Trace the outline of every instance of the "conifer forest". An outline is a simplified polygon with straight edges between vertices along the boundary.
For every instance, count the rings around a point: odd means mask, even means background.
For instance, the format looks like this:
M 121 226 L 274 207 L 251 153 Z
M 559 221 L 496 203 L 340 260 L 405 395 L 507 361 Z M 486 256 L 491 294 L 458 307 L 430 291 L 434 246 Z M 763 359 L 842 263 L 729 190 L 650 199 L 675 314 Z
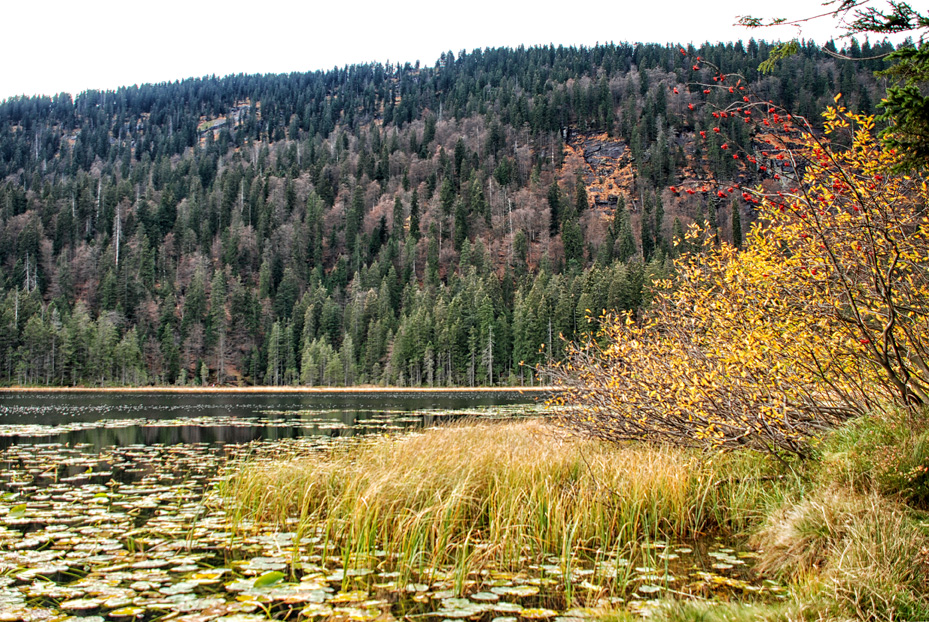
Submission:
M 651 281 L 669 274 L 672 259 L 687 249 L 686 228 L 707 221 L 715 236 L 737 246 L 755 218 L 754 205 L 726 189 L 775 182 L 784 171 L 731 154 L 760 151 L 759 128 L 734 115 L 713 115 L 740 95 L 713 86 L 715 69 L 738 74 L 755 99 L 774 103 L 821 126 L 820 113 L 839 91 L 846 107 L 873 113 L 887 86 L 874 76 L 891 44 L 852 43 L 843 53 L 863 60 L 849 62 L 830 55 L 836 46 L 807 43 L 765 75 L 756 70 L 773 45 L 754 41 L 697 47 L 645 44 L 487 49 L 444 54 L 431 66 L 369 64 L 287 75 L 234 75 L 48 97 L 19 97 L 0 102 L 0 384 L 66 386 L 160 385 L 467 386 L 536 385 L 547 382 L 536 366 L 563 357 L 566 342 L 595 329 L 602 310 L 638 312 L 649 304 Z M 697 185 L 683 193 L 673 187 L 685 178 Z

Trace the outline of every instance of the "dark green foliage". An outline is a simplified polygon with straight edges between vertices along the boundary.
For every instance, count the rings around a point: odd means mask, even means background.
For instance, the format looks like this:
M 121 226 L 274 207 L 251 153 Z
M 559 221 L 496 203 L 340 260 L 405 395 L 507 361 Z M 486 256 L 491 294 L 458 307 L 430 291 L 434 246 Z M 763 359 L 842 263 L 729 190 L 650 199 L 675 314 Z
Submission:
M 732 243 L 735 247 L 740 248 L 743 241 L 741 221 L 740 210 L 739 206 L 737 202 L 733 202 L 731 205 L 732 217 Z

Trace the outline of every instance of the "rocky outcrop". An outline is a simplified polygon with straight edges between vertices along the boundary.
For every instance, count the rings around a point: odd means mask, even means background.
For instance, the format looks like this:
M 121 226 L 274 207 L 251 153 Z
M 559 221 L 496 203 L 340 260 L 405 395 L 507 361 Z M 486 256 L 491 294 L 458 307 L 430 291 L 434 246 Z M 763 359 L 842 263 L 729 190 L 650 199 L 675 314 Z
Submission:
M 631 153 L 624 141 L 606 134 L 585 134 L 572 131 L 566 144 L 567 155 L 583 160 L 583 176 L 592 206 L 611 207 L 617 205 L 619 195 L 630 193 L 632 187 L 633 171 Z

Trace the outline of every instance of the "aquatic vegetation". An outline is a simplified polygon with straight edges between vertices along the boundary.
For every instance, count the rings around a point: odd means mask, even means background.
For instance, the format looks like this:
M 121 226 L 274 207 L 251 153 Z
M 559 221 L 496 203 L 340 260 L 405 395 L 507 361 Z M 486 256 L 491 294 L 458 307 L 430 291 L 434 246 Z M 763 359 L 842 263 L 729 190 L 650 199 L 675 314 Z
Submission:
M 330 414 L 286 411 L 229 424 L 262 427 L 265 439 L 248 442 L 119 443 L 120 438 L 136 439 L 136 430 L 153 432 L 146 418 L 101 423 L 94 428 L 107 442 L 45 442 L 54 431 L 15 426 L 14 443 L 0 450 L 0 620 L 7 622 L 79 619 L 84 622 L 174 620 L 182 622 L 339 619 L 359 622 L 391 619 L 552 620 L 566 622 L 593 617 L 615 608 L 646 609 L 654 599 L 683 593 L 700 600 L 724 593 L 740 598 L 779 598 L 780 588 L 757 581 L 746 559 L 725 540 L 702 537 L 715 521 L 707 510 L 690 514 L 689 523 L 671 521 L 670 513 L 684 506 L 683 497 L 664 502 L 656 490 L 641 507 L 640 528 L 648 526 L 647 537 L 638 542 L 605 539 L 605 532 L 563 512 L 563 507 L 600 499 L 599 517 L 619 501 L 607 485 L 644 493 L 648 483 L 663 486 L 662 493 L 693 485 L 709 499 L 713 492 L 672 455 L 659 453 L 620 480 L 603 478 L 595 492 L 588 470 L 633 469 L 633 453 L 623 465 L 593 450 L 584 457 L 589 464 L 568 464 L 566 451 L 575 440 L 540 435 L 546 430 L 536 419 L 514 424 L 481 425 L 472 419 L 436 433 L 460 435 L 462 444 L 483 451 L 481 461 L 444 443 L 437 450 L 444 458 L 425 451 L 432 433 L 398 434 L 394 428 L 372 428 L 374 434 L 358 437 L 321 434 L 274 438 L 264 426 L 306 421 L 323 422 Z M 556 471 L 536 471 L 535 491 L 522 494 L 523 505 L 533 507 L 533 496 L 551 488 L 546 514 L 549 526 L 527 550 L 516 542 L 515 522 L 494 531 L 476 527 L 461 541 L 449 531 L 445 557 L 415 556 L 415 539 L 426 535 L 407 530 L 404 550 L 378 541 L 376 523 L 309 521 L 309 515 L 258 516 L 230 497 L 230 474 L 264 472 L 280 462 L 389 460 L 406 463 L 411 454 L 396 454 L 400 445 L 421 456 L 416 468 L 452 485 L 437 474 L 459 462 L 462 470 L 492 472 L 502 487 L 525 486 L 528 475 L 505 474 L 505 466 L 533 455 L 572 476 L 570 487 L 561 480 L 543 481 Z M 156 421 L 157 429 L 199 429 L 226 422 L 195 417 Z M 422 413 L 388 412 L 365 421 L 388 426 L 422 423 Z M 472 491 L 459 490 L 460 514 L 445 516 L 447 523 L 461 525 L 477 501 Z M 468 411 L 489 420 L 511 415 L 510 409 Z M 478 510 L 518 516 L 518 507 L 501 505 Z M 506 432 L 525 441 L 521 447 L 498 443 Z M 375 538 L 349 546 L 345 536 L 354 527 L 356 535 Z M 747 562 L 713 570 L 711 564 L 732 559 Z M 88 430 L 61 432 L 64 439 L 81 438 Z M 435 411 L 429 415 L 444 420 L 455 416 L 448 411 Z M 669 539 L 672 535 L 686 539 L 686 545 Z M 543 520 L 538 506 L 532 520 Z M 479 435 L 491 435 L 479 445 Z
M 732 512 L 724 527 L 741 523 L 736 514 L 757 512 L 777 494 L 774 485 L 769 499 L 757 483 L 753 507 L 739 482 L 726 482 L 731 460 L 709 460 L 699 453 L 640 445 L 619 447 L 572 438 L 539 420 L 490 424 L 470 421 L 391 438 L 363 439 L 291 459 L 254 460 L 231 471 L 220 489 L 236 530 L 244 535 L 272 524 L 323 534 L 326 555 L 343 558 L 346 567 L 375 563 L 398 572 L 404 582 L 427 570 L 452 568 L 459 578 L 454 588 L 461 592 L 465 577 L 477 574 L 536 570 L 544 575 L 539 592 L 559 595 L 562 603 L 574 600 L 597 603 L 602 597 L 657 594 L 680 577 L 691 579 L 695 546 L 668 547 L 667 541 L 700 541 L 705 550 L 707 533 L 721 531 L 723 511 Z M 746 560 L 726 554 L 700 566 L 699 570 L 742 573 Z M 697 576 L 700 591 L 748 585 L 741 576 L 734 582 L 709 583 Z M 491 586 L 493 595 L 529 594 L 531 586 Z

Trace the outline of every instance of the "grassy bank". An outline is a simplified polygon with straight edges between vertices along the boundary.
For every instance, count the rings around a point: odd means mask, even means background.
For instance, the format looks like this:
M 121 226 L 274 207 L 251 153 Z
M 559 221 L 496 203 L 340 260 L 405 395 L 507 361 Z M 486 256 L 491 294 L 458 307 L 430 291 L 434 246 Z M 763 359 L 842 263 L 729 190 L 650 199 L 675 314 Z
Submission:
M 617 446 L 569 437 L 552 425 L 538 420 L 501 423 L 461 423 L 410 435 L 353 442 L 327 452 L 290 460 L 247 464 L 230 475 L 222 490 L 241 533 L 273 524 L 319 537 L 325 544 L 325 555 L 338 556 L 345 567 L 386 564 L 407 576 L 435 569 L 453 568 L 459 578 L 522 568 L 557 558 L 563 569 L 584 560 L 625 558 L 644 564 L 655 541 L 700 542 L 713 535 L 748 536 L 760 553 L 758 570 L 789 585 L 792 598 L 776 604 L 699 602 L 692 597 L 668 604 L 658 615 L 675 620 L 911 619 L 929 613 L 929 546 L 923 512 L 926 501 L 920 478 L 929 456 L 929 436 L 910 419 L 865 419 L 833 433 L 821 443 L 817 459 L 788 468 L 753 452 L 714 454 L 644 444 Z
M 799 466 L 798 488 L 786 492 L 787 501 L 772 509 L 753 530 L 751 542 L 761 553 L 756 569 L 789 585 L 792 595 L 791 601 L 771 606 L 676 603 L 666 610 L 664 618 L 675 621 L 802 620 L 929 620 L 929 426 L 926 414 L 899 413 L 888 416 L 870 416 L 854 420 L 824 436 L 817 445 L 817 457 Z

